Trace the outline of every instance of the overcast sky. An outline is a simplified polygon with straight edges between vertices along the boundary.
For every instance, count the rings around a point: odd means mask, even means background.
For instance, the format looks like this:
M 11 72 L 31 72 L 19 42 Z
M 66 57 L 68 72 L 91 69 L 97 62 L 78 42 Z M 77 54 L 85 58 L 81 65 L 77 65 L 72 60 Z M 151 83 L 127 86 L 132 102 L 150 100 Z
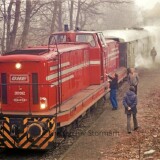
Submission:
M 135 0 L 137 5 L 141 8 L 144 9 L 149 9 L 153 8 L 156 3 L 159 2 L 160 4 L 160 0 Z

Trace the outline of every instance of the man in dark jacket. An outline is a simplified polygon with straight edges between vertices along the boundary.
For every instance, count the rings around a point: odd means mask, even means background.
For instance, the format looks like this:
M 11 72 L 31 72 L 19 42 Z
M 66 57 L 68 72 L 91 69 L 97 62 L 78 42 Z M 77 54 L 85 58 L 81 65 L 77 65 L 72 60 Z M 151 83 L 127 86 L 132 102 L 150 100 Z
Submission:
M 131 125 L 130 123 L 131 119 L 131 115 L 133 115 L 134 130 L 137 130 L 138 128 L 138 124 L 136 116 L 137 112 L 137 95 L 135 94 L 135 90 L 134 86 L 130 86 L 129 91 L 127 91 L 123 99 L 123 104 L 125 108 L 125 114 L 127 114 L 127 129 L 128 133 L 131 133 Z
M 109 82 L 110 84 L 110 99 L 112 106 L 112 110 L 117 110 L 118 108 L 117 96 L 118 82 L 118 74 L 115 73 L 115 74 L 111 76 L 109 74 L 108 76 L 110 80 Z

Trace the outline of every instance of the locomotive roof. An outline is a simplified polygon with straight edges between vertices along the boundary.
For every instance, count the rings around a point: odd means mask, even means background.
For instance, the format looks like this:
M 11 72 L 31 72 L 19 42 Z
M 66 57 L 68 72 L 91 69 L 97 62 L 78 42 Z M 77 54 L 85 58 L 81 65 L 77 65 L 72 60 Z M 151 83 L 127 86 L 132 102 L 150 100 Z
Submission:
M 24 55 L 22 54 L 36 55 L 40 55 L 45 53 L 48 52 L 48 49 L 43 48 L 45 49 L 38 49 L 32 48 L 34 49 L 27 48 L 28 49 L 13 50 L 15 51 L 6 52 L 5 55 L 10 55 L 19 54 Z
M 50 47 L 46 46 L 38 46 L 24 49 L 11 51 L 12 52 L 8 52 L 0 56 L 0 61 L 8 61 L 10 59 L 12 61 L 16 60 L 25 61 L 31 61 L 29 60 L 36 61 L 44 61 L 48 59 L 53 58 L 57 55 L 57 49 L 55 45 L 51 45 Z M 66 43 L 68 44 L 59 44 L 58 46 L 58 50 L 60 54 L 66 52 L 73 51 L 86 48 L 88 45 L 86 43 L 84 44 Z
M 58 34 L 71 33 L 88 33 L 89 34 L 103 32 L 101 31 L 89 31 L 83 30 L 85 31 L 79 30 L 77 31 L 73 30 L 69 30 L 69 31 L 55 32 L 51 34 Z
M 114 40 L 110 39 L 105 39 L 106 41 L 106 43 L 116 43 L 114 42 L 118 43 Z
M 126 30 L 109 30 L 103 31 L 103 33 L 105 37 L 106 38 L 118 40 L 120 42 L 128 42 L 135 41 L 135 40 L 144 38 L 149 36 L 149 32 L 146 30 L 139 30 L 130 29 Z

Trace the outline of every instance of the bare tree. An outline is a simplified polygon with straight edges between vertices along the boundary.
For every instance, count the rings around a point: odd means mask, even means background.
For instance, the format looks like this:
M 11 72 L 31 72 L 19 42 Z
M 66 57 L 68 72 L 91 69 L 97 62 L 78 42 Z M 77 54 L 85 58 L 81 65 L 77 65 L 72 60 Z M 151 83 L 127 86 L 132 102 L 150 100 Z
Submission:
M 1 10 L 3 21 L 3 28 L 1 42 L 1 52 L 3 53 L 5 50 L 5 41 L 6 27 L 7 18 L 6 7 L 5 0 L 2 0 L 3 11 L 1 7 Z
M 58 6 L 58 2 L 56 0 L 54 3 L 53 1 L 54 8 L 51 22 L 50 34 L 54 32 L 55 31 L 55 27 L 56 23 L 55 25 L 56 21 L 57 13 Z
M 52 32 L 57 31 L 62 31 L 63 27 L 63 23 L 67 23 L 70 24 L 70 30 L 76 27 L 92 29 L 92 26 L 97 29 L 102 26 L 95 27 L 97 23 L 100 19 L 105 19 L 108 15 L 108 11 L 106 14 L 106 8 L 103 6 L 108 5 L 118 10 L 120 5 L 130 4 L 134 0 L 44 0 L 1 0 L 0 3 L 0 14 L 2 15 L 3 21 L 0 21 L 0 27 L 2 31 L 0 33 L 1 49 L 4 53 L 5 50 L 9 51 L 17 47 L 21 47 L 23 48 L 29 45 L 34 45 L 41 44 L 47 42 L 48 37 Z M 120 22 L 124 20 L 124 18 L 118 21 Z M 26 5 L 20 5 L 24 3 Z
M 25 21 L 23 27 L 22 35 L 20 40 L 19 43 L 21 43 L 21 47 L 23 48 L 27 46 L 29 44 L 27 44 L 30 31 L 30 23 L 31 25 L 33 18 L 34 20 L 34 17 L 39 19 L 41 16 L 39 15 L 39 11 L 44 10 L 42 9 L 47 7 L 45 6 L 50 6 L 54 8 L 55 10 L 53 11 L 53 15 L 51 24 L 48 25 L 51 25 L 51 32 L 53 32 L 55 23 L 54 21 L 56 21 L 53 19 L 56 19 L 57 5 L 57 1 L 50 0 L 45 2 L 42 2 L 38 0 L 34 1 L 30 0 L 26 0 L 26 6 L 25 17 Z M 35 24 L 38 24 L 38 20 L 37 23 Z M 52 6 L 56 5 L 55 6 L 55 7 Z M 47 35 L 48 37 L 48 32 Z
M 58 11 L 59 9 L 58 14 L 58 30 L 61 31 L 63 30 L 62 23 L 62 0 L 59 0 L 58 3 Z
M 81 8 L 82 3 L 81 5 L 81 0 L 78 0 L 77 14 L 76 18 L 76 22 L 75 26 L 78 27 L 79 25 L 79 20 Z
M 23 27 L 22 38 L 22 42 L 21 46 L 22 48 L 26 47 L 27 36 L 28 36 L 30 24 L 30 18 L 32 10 L 32 7 L 31 0 L 26 0 L 26 6 L 25 21 Z
M 14 49 L 16 37 L 17 32 L 18 28 L 19 19 L 20 15 L 20 10 L 21 0 L 16 0 L 15 5 L 15 10 L 14 19 L 13 28 L 11 32 L 10 33 L 10 37 L 9 35 L 10 41 L 9 39 L 9 44 L 7 44 L 8 48 L 7 47 L 7 51 L 9 51 L 13 49 Z
M 11 15 L 12 7 L 14 2 L 15 1 L 11 0 L 8 7 L 7 14 L 7 30 L 6 43 L 6 47 L 9 51 L 10 45 L 10 37 L 11 23 Z
M 73 20 L 74 6 L 74 0 L 70 0 L 70 6 L 69 10 L 70 24 L 70 28 L 72 31 L 73 27 Z
M 18 0 L 14 2 L 14 0 L 10 0 L 8 5 L 8 9 L 6 3 L 6 1 L 5 0 L 1 1 L 3 2 L 3 10 L 1 10 L 3 17 L 3 31 L 1 45 L 2 43 L 2 52 L 6 51 L 4 50 L 8 51 L 13 49 L 15 43 L 16 35 L 18 27 L 20 12 L 20 8 L 21 0 Z M 12 16 L 14 17 L 14 21 L 13 26 L 11 31 L 11 24 Z M 12 14 L 12 13 L 14 9 L 12 9 L 14 4 L 15 4 L 15 11 L 13 15 Z M 6 40 L 5 39 L 6 36 Z M 5 44 L 6 41 L 6 45 Z

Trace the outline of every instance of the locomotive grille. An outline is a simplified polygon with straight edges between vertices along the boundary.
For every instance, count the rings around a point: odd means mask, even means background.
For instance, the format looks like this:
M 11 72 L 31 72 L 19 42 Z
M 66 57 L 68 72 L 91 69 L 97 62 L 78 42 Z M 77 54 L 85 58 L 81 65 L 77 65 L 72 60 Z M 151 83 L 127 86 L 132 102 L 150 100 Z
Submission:
M 32 92 L 33 98 L 32 96 L 33 102 L 33 104 L 38 104 L 38 74 L 36 73 L 32 73 Z
M 2 104 L 7 104 L 7 78 L 6 73 L 2 73 L 1 75 L 2 89 L 2 94 L 1 92 L 2 96 Z

